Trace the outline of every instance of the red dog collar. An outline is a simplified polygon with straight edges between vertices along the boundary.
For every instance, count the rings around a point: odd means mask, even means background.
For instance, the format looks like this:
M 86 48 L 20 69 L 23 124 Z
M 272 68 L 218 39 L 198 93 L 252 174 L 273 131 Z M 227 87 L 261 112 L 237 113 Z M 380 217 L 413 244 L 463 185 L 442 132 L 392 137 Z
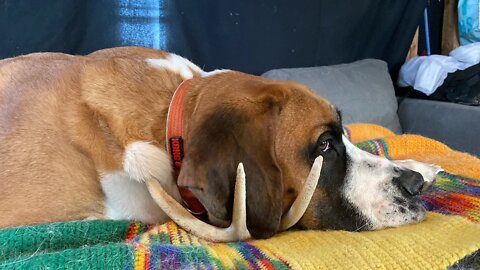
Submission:
M 171 101 L 167 117 L 167 130 L 166 128 L 167 149 L 171 156 L 173 164 L 173 167 L 176 179 L 178 178 L 186 149 L 186 135 L 184 129 L 184 112 L 185 96 L 191 80 L 186 80 L 179 85 L 174 94 Z M 185 207 L 193 214 L 198 217 L 203 217 L 206 213 L 206 209 L 189 189 L 182 187 L 178 187 Z

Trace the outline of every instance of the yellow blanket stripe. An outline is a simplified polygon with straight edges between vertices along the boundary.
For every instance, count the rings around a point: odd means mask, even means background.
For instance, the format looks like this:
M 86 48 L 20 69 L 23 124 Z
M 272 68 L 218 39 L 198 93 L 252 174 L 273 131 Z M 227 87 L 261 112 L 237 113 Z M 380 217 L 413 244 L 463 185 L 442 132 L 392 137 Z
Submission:
M 301 232 L 287 232 L 268 240 L 257 240 L 252 242 L 257 246 L 271 250 L 277 255 L 285 259 L 293 269 L 420 269 L 443 269 L 480 248 L 480 225 L 469 222 L 462 217 L 454 216 L 447 216 L 435 213 L 429 213 L 427 219 L 419 224 L 384 230 L 360 233 L 340 231 L 321 232 L 317 231 Z

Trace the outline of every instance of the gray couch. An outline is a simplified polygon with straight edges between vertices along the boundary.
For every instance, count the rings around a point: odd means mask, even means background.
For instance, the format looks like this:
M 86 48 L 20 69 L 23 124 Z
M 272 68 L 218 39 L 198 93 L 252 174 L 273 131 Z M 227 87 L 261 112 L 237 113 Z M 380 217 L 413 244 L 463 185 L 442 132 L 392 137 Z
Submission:
M 386 63 L 380 60 L 370 59 L 364 59 L 353 63 L 331 66 L 271 70 L 261 75 L 269 78 L 285 80 L 294 80 L 304 84 L 331 101 L 341 110 L 344 124 L 359 122 L 379 124 L 390 129 L 398 134 L 405 133 L 411 133 L 423 135 L 440 141 L 457 150 L 480 156 L 480 107 L 474 107 L 450 103 L 406 98 L 397 100 L 391 79 L 388 72 Z

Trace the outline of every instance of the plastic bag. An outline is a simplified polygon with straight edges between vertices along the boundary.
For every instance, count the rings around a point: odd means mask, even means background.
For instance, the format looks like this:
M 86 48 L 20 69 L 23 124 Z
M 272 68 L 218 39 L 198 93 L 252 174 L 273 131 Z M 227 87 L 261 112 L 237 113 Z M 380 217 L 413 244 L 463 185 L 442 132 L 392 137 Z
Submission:
M 435 55 L 427 56 L 414 57 L 402 66 L 400 70 L 398 84 L 402 87 L 411 86 L 415 89 L 424 93 L 427 95 L 431 95 L 444 81 L 448 74 L 453 72 L 467 68 L 469 64 L 460 62 L 451 56 Z

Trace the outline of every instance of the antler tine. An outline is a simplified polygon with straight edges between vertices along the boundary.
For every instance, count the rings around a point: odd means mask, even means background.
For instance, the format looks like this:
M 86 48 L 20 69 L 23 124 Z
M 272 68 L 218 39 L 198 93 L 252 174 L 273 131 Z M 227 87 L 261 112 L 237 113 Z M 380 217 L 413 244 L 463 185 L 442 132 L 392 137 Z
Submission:
M 308 176 L 301 191 L 287 213 L 284 214 L 281 220 L 280 230 L 286 230 L 294 225 L 298 222 L 305 212 L 309 204 L 317 185 L 320 176 L 323 163 L 323 156 L 318 156 L 315 160 Z
M 233 227 L 240 239 L 241 240 L 252 238 L 248 230 L 246 222 L 246 177 L 243 165 L 244 164 L 240 163 L 237 168 L 237 173 L 235 186 L 232 218 L 232 223 L 230 227 Z
M 227 228 L 219 228 L 206 223 L 196 218 L 166 192 L 157 180 L 151 179 L 147 181 L 147 186 L 149 191 L 153 198 L 163 211 L 175 222 L 184 229 L 198 236 L 209 240 L 225 242 L 245 240 L 251 237 L 246 225 L 246 179 L 243 164 L 239 163 L 237 170 L 237 174 L 234 195 L 234 201 L 231 225 Z

